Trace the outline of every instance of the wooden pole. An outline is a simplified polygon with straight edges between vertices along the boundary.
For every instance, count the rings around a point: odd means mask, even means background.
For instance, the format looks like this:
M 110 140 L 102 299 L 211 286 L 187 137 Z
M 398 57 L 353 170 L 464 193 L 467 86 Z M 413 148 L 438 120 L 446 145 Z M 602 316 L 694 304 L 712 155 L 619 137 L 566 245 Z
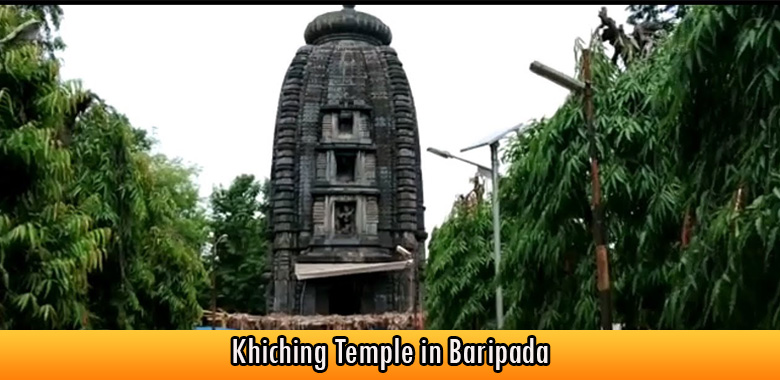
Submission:
M 592 232 L 596 251 L 597 275 L 597 285 L 599 293 L 601 321 L 602 330 L 612 330 L 612 318 L 611 289 L 609 271 L 608 248 L 604 218 L 604 209 L 601 200 L 601 188 L 599 175 L 598 152 L 594 119 L 592 81 L 590 50 L 584 48 L 582 58 L 583 78 L 585 82 L 584 100 L 591 169 L 592 198 L 591 207 L 593 218 Z
M 412 296 L 413 298 L 413 307 L 412 312 L 414 324 L 414 328 L 419 330 L 420 328 L 417 314 L 419 309 L 418 307 L 419 299 L 419 287 L 418 266 L 418 262 L 417 258 L 418 254 L 416 250 L 412 253 L 413 255 L 413 288 L 414 292 Z
M 212 254 L 212 262 L 211 285 L 212 289 L 211 310 L 211 326 L 213 331 L 215 329 L 216 319 L 217 292 L 216 287 L 216 268 L 215 266 L 216 262 L 215 257 L 216 259 L 217 248 L 216 246 L 219 243 L 215 244 L 214 251 Z

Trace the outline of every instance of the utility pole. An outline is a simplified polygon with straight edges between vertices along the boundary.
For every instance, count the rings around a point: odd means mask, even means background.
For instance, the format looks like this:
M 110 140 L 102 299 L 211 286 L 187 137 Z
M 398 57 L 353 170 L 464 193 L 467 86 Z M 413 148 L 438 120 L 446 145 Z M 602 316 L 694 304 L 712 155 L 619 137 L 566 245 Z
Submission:
M 501 249 L 500 237 L 501 231 L 501 226 L 499 212 L 499 181 L 498 172 L 499 168 L 498 151 L 498 143 L 497 141 L 490 144 L 491 154 L 491 163 L 492 199 L 493 237 L 495 268 L 495 276 L 497 283 L 496 293 L 497 327 L 500 331 L 504 325 L 503 321 L 504 317 L 503 306 L 503 295 L 500 277 Z
M 604 209 L 601 200 L 601 188 L 599 172 L 598 151 L 594 118 L 591 61 L 590 50 L 585 48 L 582 52 L 582 62 L 583 78 L 585 82 L 584 99 L 591 170 L 591 178 L 592 196 L 591 207 L 593 218 L 592 232 L 596 251 L 597 275 L 597 284 L 601 309 L 601 327 L 605 330 L 612 330 L 612 315 L 611 292 L 608 253 L 608 249 L 604 219 Z
M 216 251 L 216 246 L 212 255 L 211 287 L 212 287 L 211 312 L 211 325 L 213 331 L 216 325 L 216 306 L 217 302 L 216 279 L 215 261 Z
M 419 279 L 419 270 L 418 253 L 416 249 L 413 253 L 413 284 L 414 289 L 413 298 L 413 316 L 415 324 L 415 329 L 421 329 L 419 322 L 418 313 L 422 310 L 419 306 L 419 294 L 420 290 Z
M 586 135 L 588 140 L 591 169 L 591 185 L 592 189 L 591 204 L 591 210 L 593 218 L 591 229 L 596 251 L 597 275 L 597 287 L 599 292 L 600 312 L 600 322 L 602 330 L 612 330 L 612 316 L 611 289 L 609 272 L 608 247 L 606 234 L 604 210 L 601 201 L 601 187 L 599 174 L 598 153 L 594 120 L 591 62 L 591 51 L 583 48 L 582 55 L 582 70 L 584 83 L 574 78 L 569 77 L 562 73 L 535 61 L 530 66 L 530 70 L 536 74 L 570 91 L 582 94 L 584 99 L 585 116 L 587 127 Z
M 500 279 L 501 245 L 500 237 L 501 227 L 499 211 L 499 163 L 498 153 L 500 141 L 510 133 L 517 133 L 520 135 L 529 131 L 533 124 L 529 123 L 521 123 L 508 129 L 502 130 L 498 133 L 495 133 L 487 138 L 472 146 L 462 149 L 461 152 L 465 152 L 477 148 L 489 145 L 491 153 L 491 169 L 487 167 L 453 155 L 448 152 L 433 148 L 426 149 L 432 153 L 444 158 L 453 158 L 466 163 L 476 166 L 479 174 L 485 176 L 490 175 L 492 186 L 492 207 L 493 229 L 493 239 L 496 291 L 496 321 L 498 330 L 503 329 L 504 325 L 503 294 Z
M 215 241 L 213 249 L 214 249 L 211 260 L 212 271 L 211 276 L 212 295 L 211 306 L 211 324 L 212 330 L 215 330 L 216 324 L 217 297 L 216 280 L 216 261 L 218 249 L 218 244 L 229 236 L 223 234 Z

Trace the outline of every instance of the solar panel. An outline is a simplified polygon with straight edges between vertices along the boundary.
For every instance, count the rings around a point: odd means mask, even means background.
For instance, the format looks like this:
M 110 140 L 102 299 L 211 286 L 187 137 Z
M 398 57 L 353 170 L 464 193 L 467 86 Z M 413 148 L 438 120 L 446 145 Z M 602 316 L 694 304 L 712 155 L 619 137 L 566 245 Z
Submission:
M 530 128 L 533 124 L 529 121 L 514 126 L 508 129 L 497 132 L 490 135 L 489 137 L 482 140 L 478 143 L 472 146 L 462 149 L 461 152 L 463 152 L 484 146 L 488 146 L 502 139 L 509 134 L 516 131 L 520 133 L 523 133 Z

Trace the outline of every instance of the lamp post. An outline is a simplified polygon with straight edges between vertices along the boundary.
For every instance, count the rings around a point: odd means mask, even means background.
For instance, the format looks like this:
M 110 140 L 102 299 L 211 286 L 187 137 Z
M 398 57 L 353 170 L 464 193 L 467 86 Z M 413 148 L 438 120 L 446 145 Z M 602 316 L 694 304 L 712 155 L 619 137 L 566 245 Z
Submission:
M 599 174 L 598 155 L 595 126 L 594 127 L 592 76 L 590 64 L 590 50 L 584 49 L 582 53 L 582 66 L 584 83 L 535 61 L 529 66 L 532 72 L 565 88 L 572 92 L 582 93 L 584 97 L 584 104 L 591 169 L 591 179 L 592 195 L 591 206 L 593 217 L 592 233 L 596 250 L 597 272 L 597 284 L 601 307 L 601 327 L 605 330 L 612 330 L 611 292 L 608 257 L 608 246 L 606 240 L 606 230 L 604 224 L 604 210 L 601 201 L 601 188 Z
M 427 151 L 443 158 L 450 159 L 450 158 L 458 160 L 471 165 L 477 167 L 478 173 L 484 177 L 488 177 L 492 176 L 492 169 L 487 167 L 463 158 L 456 156 L 452 155 L 450 152 L 441 150 L 435 148 L 429 147 Z
M 528 129 L 531 125 L 527 123 L 523 123 L 493 135 L 489 138 L 483 140 L 479 143 L 461 150 L 463 152 L 478 148 L 486 145 L 490 146 L 491 152 L 491 169 L 484 166 L 462 158 L 455 156 L 448 152 L 432 148 L 426 149 L 430 152 L 444 158 L 452 158 L 476 166 L 480 175 L 486 176 L 489 174 L 491 178 L 492 192 L 493 237 L 496 284 L 496 317 L 498 330 L 503 329 L 503 321 L 504 317 L 503 308 L 503 299 L 502 288 L 500 284 L 500 269 L 501 257 L 499 201 L 498 191 L 499 189 L 499 164 L 498 155 L 499 141 L 512 132 L 518 131 L 523 132 Z
M 213 331 L 215 329 L 216 319 L 217 292 L 216 287 L 216 260 L 218 248 L 219 244 L 224 240 L 228 238 L 228 234 L 223 234 L 214 242 L 213 252 L 211 260 L 212 271 L 211 276 L 212 295 L 211 306 L 212 316 L 211 325 Z
M 396 248 L 396 252 L 402 255 L 403 257 L 411 259 L 411 272 L 409 289 L 412 315 L 414 327 L 416 329 L 421 329 L 418 317 L 418 311 L 422 309 L 420 302 L 418 281 L 419 283 L 419 276 L 417 255 L 412 253 L 399 244 Z

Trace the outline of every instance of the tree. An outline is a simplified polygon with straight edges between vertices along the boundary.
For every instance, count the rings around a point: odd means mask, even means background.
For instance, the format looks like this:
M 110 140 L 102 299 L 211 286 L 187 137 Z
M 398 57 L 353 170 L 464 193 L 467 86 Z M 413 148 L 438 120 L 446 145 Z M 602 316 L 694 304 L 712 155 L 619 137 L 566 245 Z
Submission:
M 780 328 L 780 267 L 777 218 L 780 213 L 780 155 L 777 151 L 780 107 L 777 97 L 780 92 L 780 51 L 771 40 L 779 30 L 780 6 L 695 6 L 680 22 L 671 38 L 664 39 L 652 55 L 621 71 L 611 64 L 598 43 L 591 46 L 603 198 L 606 209 L 609 241 L 614 244 L 610 260 L 616 322 L 626 323 L 627 328 L 721 329 Z M 575 94 L 550 119 L 537 121 L 532 133 L 511 141 L 504 158 L 511 163 L 501 187 L 503 258 L 501 271 L 507 306 L 506 326 L 515 329 L 543 329 L 598 328 L 598 306 L 596 297 L 594 252 L 588 229 L 590 225 L 588 158 L 580 96 Z M 489 281 L 470 276 L 461 284 L 449 284 L 453 288 L 482 286 Z M 458 237 L 436 233 L 430 246 L 447 246 Z M 461 314 L 459 308 L 437 308 L 441 321 Z M 448 277 L 443 273 L 436 278 L 458 281 L 456 269 L 450 267 Z
M 26 16 L 28 15 L 42 22 L 43 31 L 44 33 L 43 37 L 40 41 L 46 52 L 53 58 L 55 52 L 65 48 L 64 43 L 61 38 L 54 36 L 54 32 L 58 31 L 63 17 L 63 11 L 59 5 L 23 4 L 16 6 L 19 11 Z
M 672 101 L 673 109 L 678 110 L 679 161 L 683 164 L 680 176 L 686 180 L 683 189 L 685 205 L 694 222 L 691 243 L 683 251 L 673 274 L 674 291 L 665 308 L 663 323 L 674 328 L 689 326 L 696 328 L 777 329 L 780 325 L 780 267 L 777 219 L 780 211 L 780 161 L 778 131 L 780 127 L 780 103 L 777 98 L 780 93 L 780 50 L 773 41 L 780 30 L 780 6 L 753 5 L 749 6 L 697 6 L 679 26 L 675 41 L 676 48 L 666 94 Z
M 56 28 L 60 14 L 57 6 L 0 6 L 0 36 L 4 36 L 0 54 L 0 165 L 3 173 L 0 189 L 0 328 L 18 329 L 109 328 L 190 328 L 200 317 L 196 285 L 204 280 L 205 273 L 198 255 L 207 233 L 204 211 L 197 205 L 197 189 L 192 182 L 193 170 L 167 158 L 150 154 L 151 140 L 142 132 L 132 127 L 127 119 L 75 82 L 63 82 L 59 77 L 59 64 L 52 56 L 52 36 L 35 34 L 35 21 L 47 16 Z
M 215 189 L 211 197 L 212 218 L 211 227 L 215 236 L 228 235 L 227 239 L 218 247 L 216 284 L 218 292 L 218 306 L 223 310 L 260 314 L 266 313 L 265 290 L 266 283 L 265 274 L 268 268 L 267 257 L 267 244 L 265 239 L 267 204 L 267 180 L 263 186 L 250 174 L 237 176 L 229 187 Z
M 679 20 L 688 12 L 689 6 L 685 5 L 631 5 L 627 8 L 631 13 L 626 21 L 633 26 L 633 31 L 628 35 L 622 24 L 618 25 L 616 21 L 608 16 L 606 7 L 602 7 L 598 15 L 601 21 L 597 30 L 600 34 L 600 39 L 614 47 L 614 51 L 611 62 L 617 66 L 619 57 L 625 67 L 629 66 L 637 59 L 647 58 L 652 52 L 655 46 L 672 33 Z
M 75 179 L 69 152 L 58 138 L 63 128 L 75 116 L 72 111 L 85 95 L 76 82 L 61 82 L 58 76 L 58 62 L 43 54 L 42 48 L 33 40 L 17 40 L 0 48 L 0 60 L 4 63 L 0 69 L 0 162 L 3 174 L 0 189 L 0 302 L 0 328 L 68 328 L 83 327 L 86 323 L 87 307 L 88 273 L 100 266 L 110 231 L 96 226 L 93 220 L 68 193 Z M 0 35 L 4 36 L 30 20 L 30 13 L 13 6 L 0 6 Z
M 547 329 L 598 329 L 598 303 L 595 280 L 595 264 L 592 238 L 589 230 L 592 218 L 589 205 L 590 175 L 588 161 L 588 143 L 583 130 L 582 97 L 572 96 L 550 119 L 538 122 L 534 134 L 527 138 L 513 140 L 507 153 L 511 163 L 502 194 L 503 215 L 512 220 L 510 234 L 506 237 L 504 277 L 507 308 L 507 326 Z M 647 101 L 663 82 L 662 72 L 668 65 L 669 55 L 663 50 L 621 72 L 607 60 L 600 45 L 592 45 L 592 69 L 596 86 L 594 100 L 596 112 L 603 201 L 606 209 L 609 242 L 613 243 L 610 260 L 613 283 L 613 296 L 619 315 L 615 319 L 633 328 L 651 321 L 656 322 L 668 290 L 663 281 L 666 260 L 672 253 L 678 227 L 676 198 L 678 185 L 674 177 L 675 163 L 669 152 L 669 131 L 657 123 L 666 113 L 662 102 L 657 105 Z
M 90 274 L 91 326 L 95 328 L 188 328 L 199 319 L 201 310 L 197 301 L 197 284 L 204 281 L 205 273 L 199 258 L 199 252 L 205 241 L 207 232 L 204 212 L 198 205 L 197 189 L 192 182 L 193 170 L 163 156 L 149 154 L 150 142 L 145 135 L 132 128 L 127 118 L 100 102 L 89 109 L 77 123 L 73 135 L 73 158 L 80 176 L 75 193 L 83 196 L 82 200 L 99 225 L 112 231 L 109 253 L 101 270 Z
M 630 5 L 626 8 L 630 13 L 627 22 L 632 25 L 638 25 L 644 23 L 657 23 L 661 25 L 662 29 L 669 31 L 687 14 L 690 9 L 689 5 L 635 5 Z
M 469 209 L 465 203 L 456 204 L 448 220 L 432 232 L 425 277 L 427 294 L 426 299 L 426 319 L 427 327 L 433 329 L 480 329 L 495 323 L 495 304 L 494 267 L 492 259 L 492 220 L 491 205 L 486 202 L 480 202 L 475 208 Z

